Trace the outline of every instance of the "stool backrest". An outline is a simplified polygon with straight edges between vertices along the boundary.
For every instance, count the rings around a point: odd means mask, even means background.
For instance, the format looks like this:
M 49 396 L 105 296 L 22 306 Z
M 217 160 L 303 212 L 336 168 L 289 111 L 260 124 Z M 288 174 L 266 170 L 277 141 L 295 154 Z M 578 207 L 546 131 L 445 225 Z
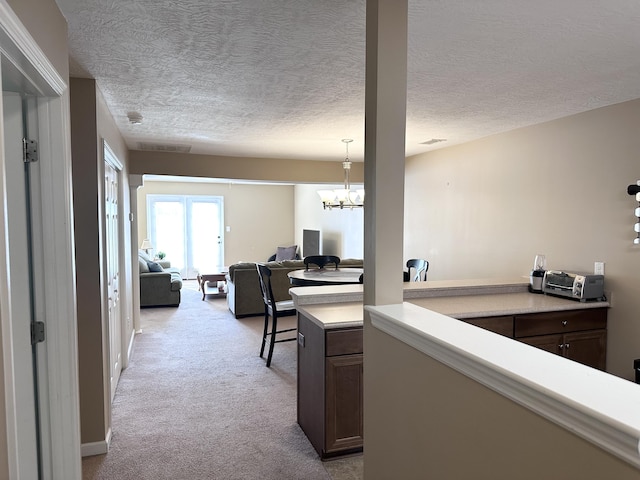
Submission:
M 308 270 L 310 264 L 316 265 L 321 269 L 328 264 L 335 264 L 335 268 L 337 271 L 340 261 L 341 261 L 340 257 L 331 255 L 312 255 L 304 258 L 305 269 Z

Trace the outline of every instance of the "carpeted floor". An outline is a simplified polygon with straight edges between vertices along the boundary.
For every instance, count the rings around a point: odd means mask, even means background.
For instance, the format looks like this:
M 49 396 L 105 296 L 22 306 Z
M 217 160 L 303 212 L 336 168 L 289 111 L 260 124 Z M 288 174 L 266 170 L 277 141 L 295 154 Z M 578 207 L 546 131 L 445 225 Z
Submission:
M 112 440 L 109 454 L 83 458 L 83 480 L 130 479 L 140 480 L 253 479 L 357 480 L 362 478 L 362 455 L 326 462 L 321 461 L 296 422 L 296 342 L 277 344 L 270 369 L 258 355 L 263 320 L 261 316 L 235 319 L 227 309 L 225 299 L 208 299 L 203 302 L 194 282 L 186 282 L 180 307 L 150 308 L 141 310 L 142 333 L 136 336 L 133 357 L 128 368 L 122 373 L 113 404 Z M 295 316 L 284 320 L 295 325 Z

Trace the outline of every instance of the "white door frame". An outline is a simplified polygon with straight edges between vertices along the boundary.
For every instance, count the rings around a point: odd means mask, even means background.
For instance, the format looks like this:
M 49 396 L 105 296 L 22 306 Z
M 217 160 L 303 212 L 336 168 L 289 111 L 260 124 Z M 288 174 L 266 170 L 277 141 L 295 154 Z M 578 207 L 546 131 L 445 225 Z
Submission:
M 42 235 L 47 241 L 35 255 L 47 261 L 42 265 L 43 305 L 46 316 L 46 357 L 43 362 L 45 367 L 39 374 L 47 384 L 46 397 L 41 399 L 48 405 L 49 416 L 43 439 L 44 455 L 52 460 L 43 478 L 81 480 L 76 298 L 75 293 L 75 265 L 73 228 L 69 94 L 67 82 L 62 78 L 5 0 L 0 0 L 0 55 L 17 67 L 21 74 L 39 93 L 37 104 L 38 119 L 40 176 L 39 183 L 32 186 L 39 192 Z M 9 478 L 18 480 L 18 455 L 12 443 L 21 426 L 16 420 L 14 409 L 14 364 L 10 339 L 6 334 L 12 323 L 11 311 L 7 306 L 10 284 L 6 267 L 8 257 L 5 202 L 4 150 L 0 144 L 0 253 L 0 329 L 2 341 L 5 405 L 5 417 L 7 429 Z
M 108 372 L 110 380 L 109 387 L 110 392 L 109 405 L 113 400 L 121 371 L 123 367 L 125 347 L 125 329 L 123 323 L 126 314 L 124 307 L 126 296 L 121 296 L 118 289 L 124 285 L 122 272 L 125 272 L 124 256 L 121 252 L 124 245 L 123 227 L 122 222 L 123 216 L 122 164 L 107 142 L 103 138 L 103 159 L 106 182 L 106 168 L 112 168 L 117 178 L 116 203 L 117 207 L 116 218 L 116 239 L 118 278 L 119 286 L 112 291 L 110 274 L 111 268 L 108 264 L 110 257 L 109 249 L 113 248 L 108 221 L 109 210 L 107 204 L 103 210 L 103 220 L 104 224 L 103 233 L 104 251 L 103 270 L 105 278 L 103 289 L 103 298 L 107 299 L 108 324 L 109 366 Z M 112 317 L 112 301 L 116 303 L 116 312 L 115 326 Z M 103 202 L 107 203 L 108 187 L 105 183 Z

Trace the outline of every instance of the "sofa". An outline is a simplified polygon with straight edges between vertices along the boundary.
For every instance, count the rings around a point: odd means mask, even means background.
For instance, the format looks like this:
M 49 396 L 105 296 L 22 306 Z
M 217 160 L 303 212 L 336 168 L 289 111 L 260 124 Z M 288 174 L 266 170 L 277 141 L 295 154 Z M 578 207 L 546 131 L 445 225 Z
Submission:
M 243 262 L 230 265 L 226 276 L 227 286 L 227 302 L 229 310 L 233 313 L 236 318 L 264 314 L 264 305 L 255 262 Z M 265 261 L 264 263 L 272 270 L 271 284 L 276 301 L 291 300 L 289 290 L 291 286 L 287 273 L 291 271 L 305 268 L 303 260 Z M 363 268 L 363 259 L 342 259 L 339 268 Z
M 182 278 L 178 269 L 170 267 L 170 262 L 165 260 L 154 261 L 144 250 L 139 250 L 140 304 L 141 307 L 161 306 L 179 306 L 181 298 Z

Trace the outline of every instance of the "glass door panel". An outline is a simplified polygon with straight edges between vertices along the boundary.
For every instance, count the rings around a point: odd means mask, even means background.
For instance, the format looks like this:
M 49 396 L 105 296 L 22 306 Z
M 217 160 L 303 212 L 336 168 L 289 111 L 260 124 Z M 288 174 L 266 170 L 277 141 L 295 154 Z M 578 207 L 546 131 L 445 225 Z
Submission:
M 221 216 L 220 206 L 220 202 L 216 201 L 209 201 L 197 199 L 192 199 L 190 203 L 190 207 L 191 218 L 189 223 L 190 227 L 190 243 L 192 256 L 190 264 L 196 271 L 196 276 L 198 272 L 205 273 L 218 273 L 222 267 L 222 243 L 221 226 L 218 220 Z
M 223 198 L 206 196 L 156 195 L 147 195 L 148 211 L 149 238 L 154 246 L 154 253 L 163 251 L 173 267 L 179 268 L 183 278 L 196 278 L 198 273 L 217 273 L 223 264 L 223 237 L 222 233 L 223 217 Z

